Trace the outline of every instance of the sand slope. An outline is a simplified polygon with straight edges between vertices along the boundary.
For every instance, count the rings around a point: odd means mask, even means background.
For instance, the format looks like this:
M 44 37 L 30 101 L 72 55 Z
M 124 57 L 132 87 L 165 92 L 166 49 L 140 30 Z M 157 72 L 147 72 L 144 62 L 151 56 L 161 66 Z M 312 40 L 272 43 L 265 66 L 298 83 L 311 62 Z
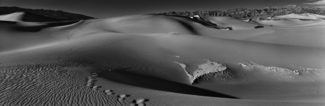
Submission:
M 213 22 L 220 25 L 231 26 L 238 30 L 228 31 L 207 27 L 197 22 L 187 18 L 155 15 L 138 15 L 104 19 L 42 23 L 28 23 L 21 21 L 13 21 L 3 19 L 0 23 L 0 90 L 0 95 L 5 98 L 0 99 L 0 105 L 141 105 L 200 105 L 259 106 L 263 105 L 274 106 L 319 106 L 324 105 L 325 93 L 324 89 L 325 61 L 324 37 L 321 30 L 325 24 L 311 20 L 304 26 L 289 27 L 277 26 L 254 29 L 255 24 L 224 17 L 208 18 Z
M 217 24 L 219 26 L 226 27 L 230 27 L 234 30 L 238 30 L 251 29 L 256 29 L 254 28 L 260 25 L 255 23 L 249 22 L 247 22 L 240 20 L 228 17 L 207 17 L 207 19 L 213 23 Z

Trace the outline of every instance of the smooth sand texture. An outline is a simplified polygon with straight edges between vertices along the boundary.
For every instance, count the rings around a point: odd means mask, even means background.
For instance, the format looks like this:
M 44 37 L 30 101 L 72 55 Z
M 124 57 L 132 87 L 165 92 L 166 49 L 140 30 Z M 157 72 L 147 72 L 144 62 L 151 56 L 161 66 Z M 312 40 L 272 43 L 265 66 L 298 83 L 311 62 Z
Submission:
M 136 106 L 147 105 L 152 106 L 177 105 L 242 106 L 323 106 L 325 98 L 325 38 L 322 30 L 325 26 L 323 20 L 310 20 L 305 23 L 294 24 L 289 27 L 277 26 L 253 29 L 243 21 L 228 19 L 222 20 L 226 24 L 233 25 L 242 30 L 227 31 L 208 27 L 187 18 L 155 15 L 138 15 L 113 18 L 109 19 L 99 19 L 79 21 L 57 22 L 35 24 L 18 21 L 11 22 L 5 21 L 0 22 L 0 98 L 0 105 L 108 105 L 112 106 L 119 105 L 127 105 Z M 280 20 L 265 20 L 272 24 Z

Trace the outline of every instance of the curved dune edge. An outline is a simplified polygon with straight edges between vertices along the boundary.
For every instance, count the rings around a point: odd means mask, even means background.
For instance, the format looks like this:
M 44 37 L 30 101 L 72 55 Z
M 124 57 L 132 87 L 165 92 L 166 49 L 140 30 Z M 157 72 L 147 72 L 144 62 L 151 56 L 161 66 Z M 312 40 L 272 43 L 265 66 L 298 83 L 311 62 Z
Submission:
M 221 64 L 215 62 L 209 61 L 211 60 L 206 60 L 206 62 L 199 65 L 198 64 L 198 69 L 193 72 L 194 73 L 189 73 L 186 69 L 186 65 L 182 63 L 176 62 L 175 63 L 181 66 L 188 77 L 191 84 L 192 84 L 199 78 L 206 75 L 215 73 L 226 70 L 227 68 L 227 67 Z
M 97 72 L 99 78 L 103 78 L 112 81 L 124 84 L 136 86 L 155 90 L 172 92 L 182 94 L 186 94 L 196 96 L 214 97 L 219 98 L 236 99 L 240 99 L 240 98 L 233 96 L 221 93 L 199 88 L 186 84 L 184 84 L 172 81 L 165 80 L 158 78 L 153 77 L 151 76 L 143 75 L 132 72 L 132 70 L 128 70 L 128 68 L 124 68 L 126 69 L 119 69 L 108 71 Z

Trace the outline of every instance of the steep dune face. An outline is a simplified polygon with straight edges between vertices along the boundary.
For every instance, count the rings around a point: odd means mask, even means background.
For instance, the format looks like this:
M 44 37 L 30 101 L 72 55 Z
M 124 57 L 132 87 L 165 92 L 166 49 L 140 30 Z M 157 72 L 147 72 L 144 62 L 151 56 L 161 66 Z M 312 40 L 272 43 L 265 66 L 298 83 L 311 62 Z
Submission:
M 18 24 L 23 22 L 9 22 L 0 23 L 0 63 L 3 80 L 0 81 L 4 85 L 8 85 L 19 76 L 26 76 L 27 72 L 11 74 L 26 69 L 35 71 L 29 76 L 39 78 L 32 81 L 33 85 L 27 82 L 19 81 L 18 87 L 4 86 L 7 92 L 0 92 L 1 95 L 10 92 L 16 92 L 23 90 L 34 89 L 33 92 L 21 92 L 16 95 L 12 93 L 8 94 L 20 101 L 33 101 L 28 104 L 36 103 L 41 104 L 41 97 L 45 97 L 44 101 L 52 101 L 46 103 L 57 103 L 62 104 L 71 102 L 72 104 L 79 105 L 102 103 L 106 105 L 137 105 L 144 104 L 149 100 L 145 99 L 130 100 L 127 94 L 114 95 L 113 90 L 106 90 L 100 93 L 96 90 L 101 89 L 95 79 L 103 79 L 98 81 L 104 87 L 118 88 L 122 91 L 149 97 L 157 101 L 153 105 L 167 105 L 158 101 L 169 100 L 161 98 L 172 95 L 179 97 L 189 96 L 181 101 L 192 101 L 194 97 L 204 100 L 215 101 L 222 101 L 223 105 L 259 105 L 265 103 L 272 105 L 269 100 L 279 105 L 318 105 L 325 104 L 321 101 L 325 96 L 323 88 L 325 72 L 325 52 L 322 32 L 323 24 L 311 24 L 307 26 L 295 27 L 269 27 L 258 29 L 254 29 L 252 24 L 228 18 L 211 18 L 222 25 L 231 26 L 239 30 L 227 31 L 207 27 L 189 19 L 176 17 L 152 15 L 140 15 L 106 19 L 100 19 L 83 21 L 61 22 L 26 25 Z M 294 85 L 293 91 L 289 92 L 290 86 L 282 87 L 289 95 L 273 94 L 270 89 L 275 88 L 278 92 L 283 84 Z M 36 92 L 38 90 L 44 92 L 58 92 L 48 94 L 58 98 L 69 98 L 69 101 L 59 101 L 62 99 L 51 99 L 51 96 L 42 95 Z M 50 79 L 46 79 L 49 73 L 36 73 L 44 71 L 58 73 L 49 76 L 59 83 L 46 85 Z M 164 92 L 155 94 L 138 94 L 134 89 L 145 92 Z M 0 100 L 4 104 L 16 104 L 9 98 L 5 98 L 11 101 Z M 23 29 L 32 27 L 40 30 L 17 30 L 17 26 Z M 71 98 L 76 95 L 85 99 L 85 102 Z M 82 78 L 92 73 L 85 84 Z M 303 82 L 301 86 L 312 85 L 316 87 L 299 87 L 299 82 Z M 54 86 L 61 86 L 62 90 L 48 88 Z M 278 97 L 291 98 L 283 100 L 274 100 Z M 263 92 L 265 95 L 260 94 L 264 88 L 271 92 Z M 91 87 L 92 91 L 84 91 L 87 87 Z M 253 100 L 238 100 L 238 98 L 251 99 Z M 189 106 L 192 102 L 187 102 L 183 104 Z M 308 89 L 308 92 L 301 92 L 302 89 Z M 297 101 L 303 99 L 306 94 L 306 101 Z M 261 83 L 261 90 L 256 90 Z M 67 75 L 60 78 L 60 74 Z M 297 99 L 296 95 L 303 95 Z M 84 93 L 84 95 L 77 94 L 80 92 Z M 275 86 L 267 86 L 268 83 Z M 6 77 L 7 75 L 17 77 Z M 180 102 L 174 101 L 171 104 Z M 251 95 L 239 91 L 247 92 Z M 310 92 L 320 92 L 315 94 Z M 224 19 L 226 23 L 222 24 Z M 36 89 L 41 87 L 45 89 Z M 316 104 L 311 102 L 317 101 Z

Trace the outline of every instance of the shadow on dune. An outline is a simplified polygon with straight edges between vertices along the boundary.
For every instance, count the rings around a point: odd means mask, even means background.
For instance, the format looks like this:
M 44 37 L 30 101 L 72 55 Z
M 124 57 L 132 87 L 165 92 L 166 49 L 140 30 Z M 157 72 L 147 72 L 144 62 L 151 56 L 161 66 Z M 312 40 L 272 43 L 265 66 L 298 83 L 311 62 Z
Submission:
M 16 24 L 17 22 L 8 21 L 4 21 L 0 20 L 0 24 Z
M 177 17 L 189 20 L 193 22 L 199 23 L 200 24 L 204 26 L 216 29 L 227 29 L 227 27 L 223 27 L 211 22 L 208 20 L 201 17 L 200 19 L 193 19 L 189 17 L 183 16 L 170 16 L 173 17 Z M 168 16 L 167 14 L 166 16 Z
M 75 20 L 73 21 L 66 21 L 60 22 L 46 23 L 45 25 L 29 26 L 24 26 L 18 25 L 12 28 L 15 30 L 29 32 L 37 32 L 43 29 L 53 27 L 68 25 L 73 24 L 79 22 L 79 20 Z
M 63 19 L 59 19 L 48 17 L 43 16 L 27 12 L 26 11 L 21 20 L 27 22 L 50 22 L 59 21 L 63 21 Z
M 103 78 L 120 83 L 136 86 L 146 88 L 159 90 L 171 92 L 186 94 L 203 96 L 216 97 L 222 98 L 239 99 L 239 98 L 225 94 L 220 93 L 211 91 L 205 89 L 199 88 L 192 86 L 175 82 L 165 80 L 152 77 L 138 74 L 129 72 L 128 73 L 127 69 L 118 69 L 120 70 L 108 71 L 98 72 L 99 77 Z
M 72 21 L 64 21 L 58 22 L 46 23 L 43 25 L 39 25 L 29 26 L 19 25 L 19 22 L 4 21 L 0 21 L 0 25 L 9 26 L 8 28 L 11 28 L 9 29 L 17 31 L 30 32 L 38 32 L 46 28 L 55 27 L 69 25 L 79 22 L 81 21 L 79 20 L 74 20 Z
M 180 18 L 194 22 L 198 23 L 204 26 L 216 29 L 227 29 L 224 27 L 218 26 L 218 25 L 211 22 L 207 20 L 202 18 L 203 19 L 193 19 L 189 17 L 184 16 L 180 16 L 166 15 L 160 15 L 163 16 L 172 17 L 176 18 Z M 188 28 L 190 31 L 192 28 L 195 29 L 190 25 L 189 25 L 185 22 L 179 21 L 181 20 L 176 19 L 180 24 L 184 25 L 184 27 Z M 147 14 L 150 15 L 155 15 L 159 16 L 159 14 Z M 194 31 L 196 30 L 191 30 Z
M 200 33 L 192 26 L 185 22 L 178 20 L 176 20 L 176 21 L 186 28 L 188 30 L 193 34 L 196 35 L 200 35 Z

